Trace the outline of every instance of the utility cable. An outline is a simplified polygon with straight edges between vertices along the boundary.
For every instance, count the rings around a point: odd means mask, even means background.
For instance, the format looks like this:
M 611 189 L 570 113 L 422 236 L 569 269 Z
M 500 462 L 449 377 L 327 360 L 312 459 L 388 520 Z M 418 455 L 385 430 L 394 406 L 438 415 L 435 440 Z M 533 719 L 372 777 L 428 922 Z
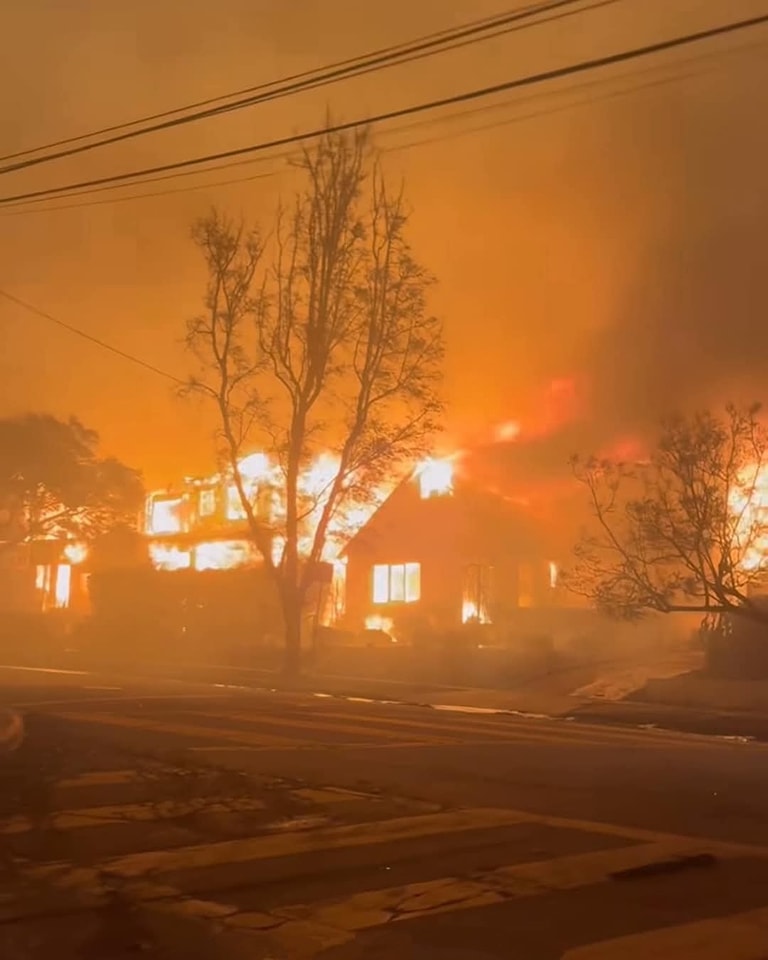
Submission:
M 71 183 L 61 186 L 1 197 L 0 204 L 5 205 L 16 202 L 46 197 L 53 197 L 69 191 L 110 184 L 119 185 L 137 178 L 187 169 L 209 163 L 310 141 L 326 136 L 430 111 L 461 103 L 471 102 L 511 90 L 562 78 L 649 56 L 664 51 L 768 24 L 768 14 L 743 20 L 731 22 L 705 30 L 674 37 L 666 40 L 604 56 L 578 62 L 493 85 L 434 100 L 411 105 L 381 113 L 373 117 L 334 124 L 292 135 L 220 152 L 109 176 Z

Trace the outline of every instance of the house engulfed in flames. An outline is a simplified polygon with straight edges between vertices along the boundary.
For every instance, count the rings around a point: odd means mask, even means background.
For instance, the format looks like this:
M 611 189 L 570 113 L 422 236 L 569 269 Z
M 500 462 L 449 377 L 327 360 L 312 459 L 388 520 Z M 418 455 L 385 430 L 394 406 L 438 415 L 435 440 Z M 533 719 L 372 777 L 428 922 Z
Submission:
M 187 478 L 179 489 L 152 493 L 147 499 L 142 529 L 147 537 L 151 562 L 158 570 L 224 570 L 261 564 L 261 556 L 250 538 L 249 525 L 235 478 L 230 472 L 206 478 Z M 247 498 L 257 519 L 271 536 L 272 560 L 279 564 L 283 546 L 282 528 L 285 512 L 280 469 L 263 453 L 254 453 L 240 461 L 238 472 Z M 336 476 L 339 464 L 329 455 L 321 455 L 302 474 L 299 483 L 299 495 L 302 500 L 302 527 L 299 546 L 302 555 L 309 555 L 316 521 L 323 506 L 325 493 Z M 374 496 L 368 506 L 345 504 L 337 513 L 330 525 L 322 560 L 331 565 L 352 532 L 368 518 L 378 502 Z

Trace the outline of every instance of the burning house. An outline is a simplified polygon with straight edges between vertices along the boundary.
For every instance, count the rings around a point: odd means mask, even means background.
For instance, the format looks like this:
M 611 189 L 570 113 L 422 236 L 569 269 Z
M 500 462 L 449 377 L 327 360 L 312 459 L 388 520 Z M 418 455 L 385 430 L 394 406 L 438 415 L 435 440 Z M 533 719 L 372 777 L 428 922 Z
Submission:
M 511 632 L 535 633 L 547 629 L 565 601 L 559 585 L 555 541 L 548 528 L 520 502 L 474 481 L 465 471 L 455 471 L 450 460 L 428 461 L 407 478 L 353 537 L 342 552 L 345 569 L 345 623 L 351 630 L 364 625 L 370 630 L 381 630 L 398 639 L 424 634 L 450 632 L 464 625 L 484 626 L 488 635 L 504 640 Z

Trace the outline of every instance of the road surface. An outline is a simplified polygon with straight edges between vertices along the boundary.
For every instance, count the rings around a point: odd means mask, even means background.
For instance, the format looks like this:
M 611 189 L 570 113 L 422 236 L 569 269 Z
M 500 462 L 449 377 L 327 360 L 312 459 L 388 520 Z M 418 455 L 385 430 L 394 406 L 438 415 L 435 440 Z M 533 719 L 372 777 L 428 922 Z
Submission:
M 0 758 L 0 836 L 3 853 L 0 893 L 0 955 L 16 960 L 144 956 L 196 958 L 341 958 L 580 960 L 675 958 L 763 960 L 768 956 L 768 745 L 718 738 L 341 699 L 176 680 L 0 668 L 0 702 L 24 717 L 25 740 Z

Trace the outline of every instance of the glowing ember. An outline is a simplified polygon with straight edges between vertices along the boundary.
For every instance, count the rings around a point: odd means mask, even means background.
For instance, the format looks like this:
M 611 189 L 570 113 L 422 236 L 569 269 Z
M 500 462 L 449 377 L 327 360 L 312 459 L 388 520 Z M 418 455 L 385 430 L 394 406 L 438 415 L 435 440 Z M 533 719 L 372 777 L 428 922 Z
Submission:
M 425 499 L 449 495 L 453 492 L 453 464 L 448 460 L 427 459 L 419 468 L 417 472 L 419 477 L 421 497 Z

